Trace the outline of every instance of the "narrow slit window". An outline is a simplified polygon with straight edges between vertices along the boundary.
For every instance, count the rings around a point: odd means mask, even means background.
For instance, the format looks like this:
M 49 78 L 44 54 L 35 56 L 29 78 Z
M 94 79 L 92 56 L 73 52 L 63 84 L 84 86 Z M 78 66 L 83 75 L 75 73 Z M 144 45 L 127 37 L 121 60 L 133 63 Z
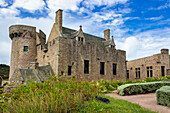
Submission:
M 84 74 L 89 74 L 89 60 L 84 60 Z
M 24 51 L 28 51 L 28 46 L 24 46 Z
M 165 66 L 161 66 L 161 72 L 162 76 L 165 76 Z
M 104 67 L 105 63 L 104 62 L 100 62 L 100 74 L 103 75 L 104 75 L 105 71 L 104 73 Z
M 117 64 L 113 64 L 113 75 L 116 75 L 117 73 Z
M 127 79 L 129 79 L 129 70 L 127 70 Z
M 71 75 L 71 70 L 72 66 L 68 66 L 68 75 Z

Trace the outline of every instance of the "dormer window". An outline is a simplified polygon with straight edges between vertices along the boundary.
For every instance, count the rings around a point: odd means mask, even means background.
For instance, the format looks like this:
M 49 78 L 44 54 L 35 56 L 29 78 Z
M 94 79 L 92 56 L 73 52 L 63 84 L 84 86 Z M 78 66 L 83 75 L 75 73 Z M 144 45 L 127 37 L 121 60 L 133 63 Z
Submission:
M 78 41 L 84 42 L 83 41 L 83 37 L 78 37 Z
M 111 44 L 111 48 L 114 48 L 113 44 L 112 46 Z

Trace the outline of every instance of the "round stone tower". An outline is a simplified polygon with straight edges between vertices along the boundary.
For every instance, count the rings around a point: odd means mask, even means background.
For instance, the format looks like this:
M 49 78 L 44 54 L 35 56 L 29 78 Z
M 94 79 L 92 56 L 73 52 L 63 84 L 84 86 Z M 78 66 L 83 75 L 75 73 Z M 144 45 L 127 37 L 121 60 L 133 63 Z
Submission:
M 37 60 L 35 60 L 37 55 L 36 44 L 36 28 L 31 26 L 19 25 L 13 25 L 9 27 L 9 35 L 12 41 L 11 57 L 10 68 L 10 72 L 9 79 L 10 79 L 14 72 L 16 68 L 28 68 L 30 63 L 30 62 L 34 62 Z

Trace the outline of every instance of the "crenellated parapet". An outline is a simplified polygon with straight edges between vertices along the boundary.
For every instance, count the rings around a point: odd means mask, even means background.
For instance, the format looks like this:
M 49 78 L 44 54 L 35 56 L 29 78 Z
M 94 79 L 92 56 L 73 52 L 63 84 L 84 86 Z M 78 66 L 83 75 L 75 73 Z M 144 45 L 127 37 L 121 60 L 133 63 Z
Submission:
M 13 25 L 9 27 L 9 35 L 11 39 L 11 40 L 15 37 L 20 37 L 26 33 L 26 32 L 30 32 L 33 37 L 35 36 L 36 31 L 36 27 L 29 26 L 23 25 Z

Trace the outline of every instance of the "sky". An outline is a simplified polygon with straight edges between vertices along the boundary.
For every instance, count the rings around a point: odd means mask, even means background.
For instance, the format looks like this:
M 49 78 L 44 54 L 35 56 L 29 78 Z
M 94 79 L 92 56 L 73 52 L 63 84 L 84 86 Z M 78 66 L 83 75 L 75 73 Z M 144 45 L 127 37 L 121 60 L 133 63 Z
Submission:
M 55 12 L 59 9 L 63 9 L 63 26 L 77 30 L 81 24 L 83 27 L 83 31 L 89 34 L 95 35 L 100 37 L 104 37 L 104 30 L 109 28 L 111 31 L 111 36 L 113 34 L 116 45 L 116 49 L 120 49 L 126 51 L 127 60 L 131 60 L 153 55 L 159 53 L 162 48 L 170 49 L 170 0 L 0 0 L 0 64 L 10 64 L 11 43 L 13 43 L 9 37 L 9 26 L 17 24 L 21 24 L 26 25 L 35 26 L 37 31 L 42 30 L 46 33 L 47 39 L 49 35 L 53 24 L 55 20 Z

